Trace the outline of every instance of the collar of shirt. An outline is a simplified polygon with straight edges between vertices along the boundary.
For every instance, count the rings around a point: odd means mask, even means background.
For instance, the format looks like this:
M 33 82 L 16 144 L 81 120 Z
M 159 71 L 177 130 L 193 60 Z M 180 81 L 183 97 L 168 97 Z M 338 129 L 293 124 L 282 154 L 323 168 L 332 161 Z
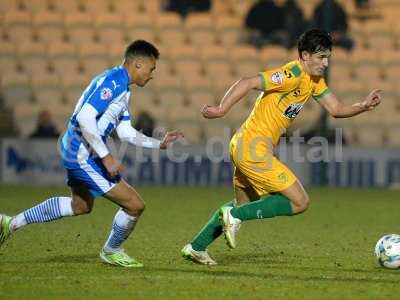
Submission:
M 128 89 L 129 89 L 130 81 L 130 77 L 128 71 L 125 67 L 121 65 L 120 67 L 123 71 L 124 78 L 127 82 Z

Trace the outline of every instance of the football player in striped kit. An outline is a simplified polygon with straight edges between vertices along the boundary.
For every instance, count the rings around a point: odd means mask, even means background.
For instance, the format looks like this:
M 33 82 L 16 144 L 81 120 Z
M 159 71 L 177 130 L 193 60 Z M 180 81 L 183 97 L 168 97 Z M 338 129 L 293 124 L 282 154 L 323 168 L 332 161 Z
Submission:
M 0 245 L 17 230 L 29 224 L 47 222 L 70 216 L 75 216 L 90 213 L 92 209 L 94 200 L 97 196 L 102 196 L 116 204 L 120 207 L 114 218 L 110 234 L 100 253 L 101 258 L 105 263 L 126 267 L 142 267 L 142 263 L 129 256 L 123 249 L 121 245 L 132 232 L 145 207 L 143 201 L 134 188 L 121 178 L 120 173 L 123 168 L 119 161 L 112 156 L 106 144 L 107 137 L 115 130 L 120 140 L 139 146 L 148 148 L 165 149 L 173 142 L 183 135 L 179 132 L 168 132 L 161 141 L 144 135 L 132 128 L 129 107 L 131 85 L 144 86 L 152 79 L 152 74 L 156 67 L 156 62 L 159 56 L 159 52 L 155 46 L 143 40 L 138 40 L 131 43 L 125 50 L 124 60 L 122 65 L 107 70 L 93 79 L 80 98 L 69 121 L 67 130 L 61 140 L 61 156 L 67 175 L 67 183 L 71 189 L 71 196 L 57 197 L 50 198 L 32 208 L 26 210 L 13 217 L 5 215 L 0 215 Z

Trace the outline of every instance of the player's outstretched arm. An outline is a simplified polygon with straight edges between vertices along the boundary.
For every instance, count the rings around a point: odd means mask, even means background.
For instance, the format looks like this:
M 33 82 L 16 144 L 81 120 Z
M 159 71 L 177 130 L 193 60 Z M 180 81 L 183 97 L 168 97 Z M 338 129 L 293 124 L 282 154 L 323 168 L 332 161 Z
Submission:
M 161 141 L 157 139 L 147 136 L 138 131 L 131 126 L 130 121 L 122 121 L 116 128 L 118 136 L 120 139 L 134 145 L 146 148 L 166 149 L 170 144 L 179 138 L 183 137 L 183 134 L 179 131 L 167 132 L 163 139 Z
M 170 131 L 172 132 L 167 132 L 161 141 L 160 145 L 160 149 L 164 149 L 168 148 L 169 145 L 178 139 L 184 137 L 183 133 L 179 131 Z
M 249 91 L 253 89 L 257 89 L 261 90 L 263 86 L 262 79 L 258 76 L 253 77 L 243 78 L 233 84 L 228 90 L 222 99 L 218 106 L 204 105 L 201 111 L 203 117 L 210 119 L 219 118 L 225 116 L 232 107 L 234 105 L 249 93 Z
M 381 103 L 382 97 L 379 90 L 373 90 L 369 95 L 359 102 L 355 103 L 352 105 L 347 105 L 343 103 L 332 93 L 330 93 L 322 97 L 318 102 L 328 111 L 330 115 L 336 118 L 347 118 L 352 117 L 364 112 L 373 110 L 377 106 Z

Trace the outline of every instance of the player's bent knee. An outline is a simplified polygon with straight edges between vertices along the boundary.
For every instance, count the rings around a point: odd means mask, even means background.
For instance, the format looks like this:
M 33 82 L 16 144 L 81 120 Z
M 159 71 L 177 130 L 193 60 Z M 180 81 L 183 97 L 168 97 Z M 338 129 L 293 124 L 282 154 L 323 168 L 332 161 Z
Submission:
M 299 203 L 299 212 L 303 212 L 308 209 L 310 201 L 309 196 L 305 194 L 302 198 L 300 202 Z
M 306 194 L 305 194 L 301 196 L 302 197 L 295 200 L 297 201 L 292 201 L 292 205 L 293 211 L 294 214 L 298 214 L 303 212 L 307 210 L 309 206 L 310 200 L 308 195 Z
M 128 214 L 135 216 L 140 216 L 143 212 L 145 209 L 145 204 L 142 200 L 135 197 L 128 202 L 125 208 L 127 210 Z

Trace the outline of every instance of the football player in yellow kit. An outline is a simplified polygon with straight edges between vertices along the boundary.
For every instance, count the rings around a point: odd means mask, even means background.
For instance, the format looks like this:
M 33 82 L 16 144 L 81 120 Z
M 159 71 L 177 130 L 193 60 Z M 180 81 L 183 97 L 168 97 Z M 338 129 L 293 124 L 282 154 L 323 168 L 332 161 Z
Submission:
M 262 91 L 250 115 L 233 137 L 230 143 L 230 156 L 235 168 L 233 182 L 235 194 L 235 199 L 221 207 L 211 218 L 194 239 L 182 249 L 182 256 L 198 263 L 212 265 L 217 263 L 208 255 L 207 246 L 223 232 L 229 247 L 236 248 L 236 234 L 242 221 L 300 214 L 309 207 L 309 196 L 293 172 L 273 155 L 273 148 L 278 144 L 280 136 L 291 124 L 308 100 L 312 97 L 334 118 L 348 118 L 374 109 L 381 101 L 379 90 L 375 90 L 359 102 L 349 105 L 344 104 L 330 91 L 323 77 L 331 53 L 332 43 L 331 37 L 323 31 L 313 29 L 303 33 L 298 42 L 299 59 L 291 62 L 281 67 L 263 72 L 253 77 L 240 79 L 228 90 L 218 106 L 205 105 L 202 111 L 203 116 L 209 119 L 220 118 L 226 115 L 235 103 L 241 100 L 253 89 Z

